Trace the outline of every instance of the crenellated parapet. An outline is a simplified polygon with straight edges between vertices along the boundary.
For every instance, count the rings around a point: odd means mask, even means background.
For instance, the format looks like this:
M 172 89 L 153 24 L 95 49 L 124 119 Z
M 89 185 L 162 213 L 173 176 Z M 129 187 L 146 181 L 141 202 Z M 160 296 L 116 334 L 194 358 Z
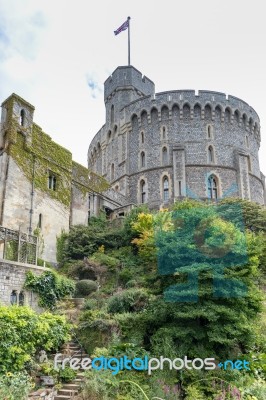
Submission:
M 214 122 L 218 120 L 222 123 L 227 122 L 231 124 L 236 121 L 238 125 L 243 127 L 244 130 L 253 134 L 259 145 L 261 140 L 260 131 L 260 121 L 258 115 L 254 109 L 241 99 L 233 96 L 227 96 L 223 93 L 211 91 L 199 91 L 197 95 L 193 90 L 180 90 L 158 93 L 153 96 L 147 96 L 144 98 L 134 101 L 126 106 L 121 111 L 121 117 L 123 122 L 131 121 L 135 116 L 138 118 L 139 126 L 141 129 L 142 121 L 147 118 L 148 123 L 151 123 L 151 114 L 157 115 L 159 123 L 162 119 L 162 111 L 167 117 L 167 119 L 177 118 L 184 122 L 190 123 L 195 118 L 195 114 L 200 114 L 200 120 L 206 119 Z

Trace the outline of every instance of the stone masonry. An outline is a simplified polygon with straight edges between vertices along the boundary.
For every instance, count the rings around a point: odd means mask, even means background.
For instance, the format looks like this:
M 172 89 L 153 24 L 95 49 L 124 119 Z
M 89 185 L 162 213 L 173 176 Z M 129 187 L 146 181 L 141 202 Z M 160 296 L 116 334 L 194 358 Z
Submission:
M 127 197 L 129 202 L 137 204 L 147 202 L 150 207 L 158 209 L 185 196 L 203 199 L 208 198 L 238 197 L 251 200 L 261 204 L 265 204 L 265 179 L 260 171 L 258 153 L 261 138 L 259 117 L 253 108 L 244 101 L 233 96 L 227 96 L 223 93 L 210 91 L 176 90 L 155 94 L 155 87 L 153 82 L 131 66 L 117 68 L 104 84 L 104 98 L 106 109 L 106 122 L 90 143 L 88 154 L 88 166 L 95 172 L 102 175 L 110 182 L 113 189 Z

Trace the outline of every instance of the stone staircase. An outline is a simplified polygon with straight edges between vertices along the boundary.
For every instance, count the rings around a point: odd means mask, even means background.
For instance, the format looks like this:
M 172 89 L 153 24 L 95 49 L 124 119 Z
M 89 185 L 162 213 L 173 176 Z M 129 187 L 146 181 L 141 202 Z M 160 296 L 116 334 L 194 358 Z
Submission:
M 54 398 L 54 400 L 70 400 L 74 399 L 75 395 L 77 395 L 82 383 L 84 376 L 83 377 L 84 370 L 81 369 L 77 370 L 77 375 L 75 379 L 71 382 L 63 383 L 61 388 L 58 390 L 57 394 Z M 61 350 L 65 357 L 72 357 L 81 359 L 89 356 L 85 354 L 80 345 L 74 341 L 71 341 L 65 344 Z

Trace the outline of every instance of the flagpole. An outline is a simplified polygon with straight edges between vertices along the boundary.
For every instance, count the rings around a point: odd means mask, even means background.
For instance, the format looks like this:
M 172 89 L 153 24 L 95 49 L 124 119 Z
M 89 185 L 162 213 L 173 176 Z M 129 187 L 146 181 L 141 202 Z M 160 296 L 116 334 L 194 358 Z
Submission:
M 128 17 L 127 20 L 128 18 L 128 64 L 130 67 L 130 19 L 132 18 Z

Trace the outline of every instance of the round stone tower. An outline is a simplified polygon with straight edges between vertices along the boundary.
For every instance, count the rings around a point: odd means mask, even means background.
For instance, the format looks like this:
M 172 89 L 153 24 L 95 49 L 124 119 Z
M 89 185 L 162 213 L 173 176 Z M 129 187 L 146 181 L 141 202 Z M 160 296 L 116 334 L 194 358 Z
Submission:
M 223 93 L 209 91 L 175 90 L 155 94 L 154 83 L 131 66 L 117 68 L 104 84 L 106 112 L 106 123 L 96 135 L 89 146 L 88 157 L 89 168 L 105 177 L 115 190 L 127 196 L 129 202 L 138 204 L 147 202 L 151 208 L 159 208 L 183 197 L 219 199 L 225 197 L 238 197 L 264 204 L 265 195 L 264 176 L 260 171 L 258 153 L 260 142 L 260 120 L 255 110 L 242 100 L 232 96 L 227 96 Z

